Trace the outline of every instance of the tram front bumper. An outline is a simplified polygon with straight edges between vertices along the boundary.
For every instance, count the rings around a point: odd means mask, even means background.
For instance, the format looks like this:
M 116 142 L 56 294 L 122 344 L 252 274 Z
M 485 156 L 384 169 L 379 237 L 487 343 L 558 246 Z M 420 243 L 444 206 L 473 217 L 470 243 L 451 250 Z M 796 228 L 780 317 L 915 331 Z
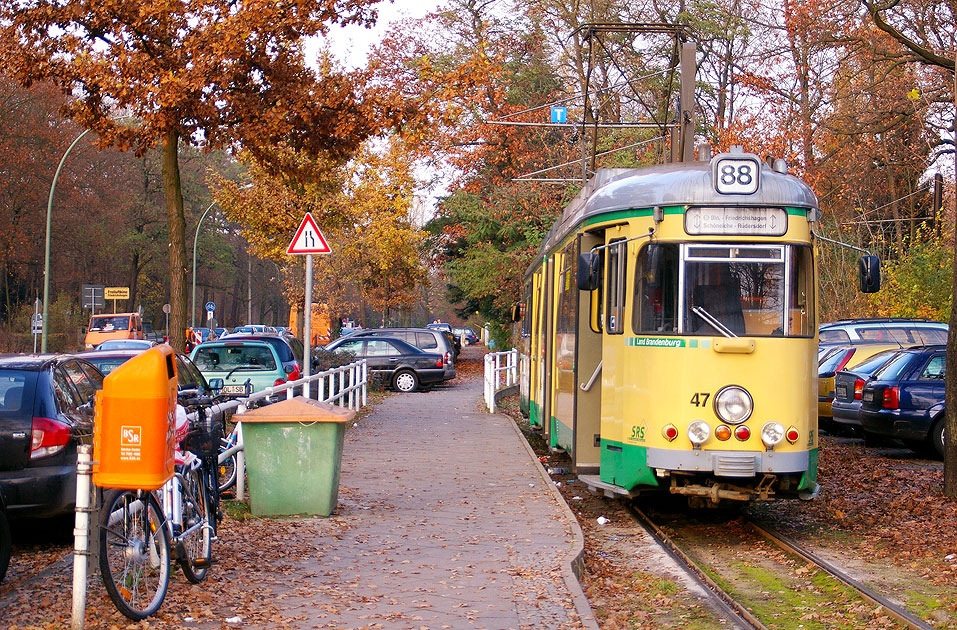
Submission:
M 788 452 L 718 451 L 700 450 L 684 451 L 656 448 L 647 448 L 647 465 L 654 469 L 670 471 L 711 473 L 718 477 L 731 477 L 742 478 L 753 477 L 759 474 L 778 474 L 803 473 L 809 469 L 809 451 Z

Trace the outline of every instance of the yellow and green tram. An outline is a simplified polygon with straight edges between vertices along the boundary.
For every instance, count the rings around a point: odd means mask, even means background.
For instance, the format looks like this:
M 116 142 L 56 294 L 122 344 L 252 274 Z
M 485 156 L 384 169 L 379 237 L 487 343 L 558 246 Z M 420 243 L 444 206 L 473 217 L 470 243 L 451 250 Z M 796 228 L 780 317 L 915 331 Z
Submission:
M 524 314 L 521 327 L 521 402 L 533 425 L 541 427 L 551 448 L 566 450 L 581 481 L 608 494 L 633 495 L 650 489 L 688 496 L 692 504 L 763 500 L 786 496 L 814 497 L 818 488 L 816 268 L 812 227 L 820 215 L 817 199 L 807 184 L 789 174 L 782 160 L 771 165 L 737 148 L 712 159 L 635 169 L 604 169 L 588 182 L 546 235 L 540 253 L 524 278 Z

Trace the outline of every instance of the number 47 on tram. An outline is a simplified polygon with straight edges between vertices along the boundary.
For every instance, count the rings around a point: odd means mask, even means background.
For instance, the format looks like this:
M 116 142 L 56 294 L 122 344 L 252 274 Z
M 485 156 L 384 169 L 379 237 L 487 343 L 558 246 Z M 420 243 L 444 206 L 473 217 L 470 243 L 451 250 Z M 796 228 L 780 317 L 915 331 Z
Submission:
M 816 197 L 806 184 L 788 173 L 782 160 L 769 163 L 735 148 L 710 160 L 632 169 L 604 169 L 588 182 L 547 234 L 538 257 L 525 275 L 521 357 L 521 403 L 532 424 L 542 429 L 551 448 L 567 451 L 581 480 L 606 494 L 631 496 L 651 489 L 686 496 L 697 505 L 791 497 L 813 498 L 818 490 L 816 262 L 814 225 L 821 215 Z M 860 261 L 860 288 L 867 293 L 880 289 L 879 260 L 867 254 Z

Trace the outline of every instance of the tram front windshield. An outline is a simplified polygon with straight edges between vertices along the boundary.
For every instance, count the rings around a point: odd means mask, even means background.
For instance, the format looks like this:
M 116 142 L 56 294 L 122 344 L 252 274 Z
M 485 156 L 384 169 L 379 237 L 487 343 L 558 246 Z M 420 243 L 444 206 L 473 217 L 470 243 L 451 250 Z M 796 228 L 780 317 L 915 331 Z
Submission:
M 811 248 L 797 245 L 753 245 L 656 243 L 641 250 L 637 261 L 634 332 L 640 334 L 667 332 L 694 335 L 725 336 L 812 336 L 812 270 Z

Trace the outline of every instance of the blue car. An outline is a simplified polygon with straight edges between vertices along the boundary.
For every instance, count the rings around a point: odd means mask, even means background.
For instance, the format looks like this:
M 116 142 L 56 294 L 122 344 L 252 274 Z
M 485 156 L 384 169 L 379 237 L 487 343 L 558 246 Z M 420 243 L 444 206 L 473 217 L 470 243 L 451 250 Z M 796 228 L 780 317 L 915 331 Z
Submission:
M 865 433 L 899 439 L 916 451 L 933 453 L 942 458 L 944 453 L 945 345 L 936 345 L 923 348 L 902 350 L 863 386 L 860 415 L 862 427 Z
M 834 378 L 834 392 L 831 407 L 832 419 L 839 429 L 843 427 L 853 434 L 860 434 L 861 422 L 860 418 L 861 400 L 864 386 L 870 378 L 899 353 L 902 349 L 884 350 L 853 367 L 838 371 Z

